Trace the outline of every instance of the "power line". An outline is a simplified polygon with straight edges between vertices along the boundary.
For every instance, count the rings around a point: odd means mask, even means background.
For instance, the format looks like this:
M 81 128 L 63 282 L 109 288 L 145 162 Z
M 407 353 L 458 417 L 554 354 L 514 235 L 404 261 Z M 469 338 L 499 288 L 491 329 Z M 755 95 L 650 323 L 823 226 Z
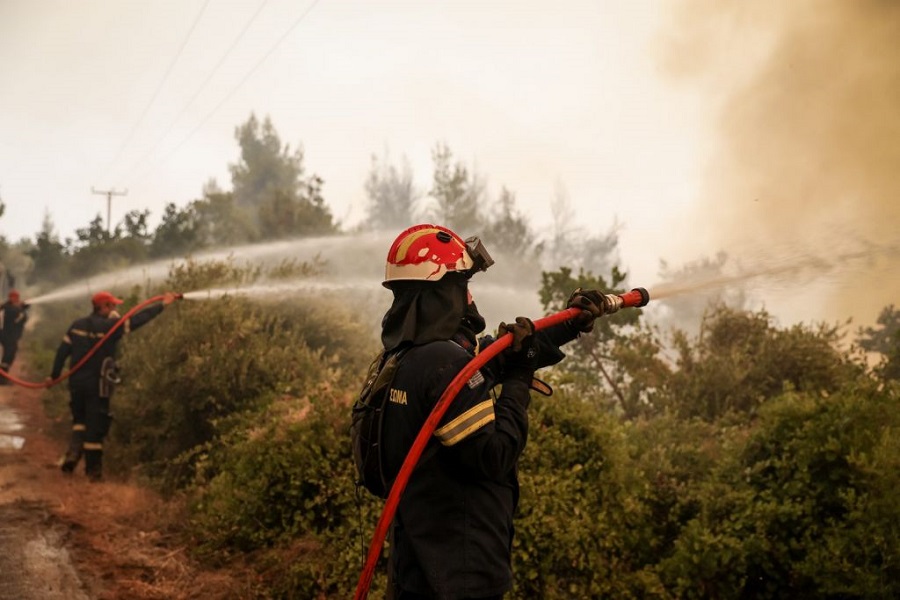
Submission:
M 181 56 L 187 44 L 211 0 L 206 0 L 194 20 L 189 30 L 182 41 L 181 45 L 169 65 L 162 79 L 157 86 L 154 93 L 141 114 L 120 146 L 112 161 L 107 166 L 106 170 L 109 171 L 116 163 L 133 137 L 138 128 L 143 122 L 167 80 L 172 72 L 175 65 Z
M 104 195 L 107 197 L 107 233 L 109 236 L 111 223 L 111 204 L 112 196 L 116 195 L 117 196 L 126 195 L 129 190 L 119 191 L 114 189 L 104 190 L 97 190 L 92 187 L 91 190 L 93 194 Z
M 259 16 L 269 0 L 263 0 L 253 16 L 247 22 L 242 30 L 219 60 L 217 63 L 178 114 L 169 124 L 164 133 L 158 137 L 156 141 L 150 149 L 139 159 L 133 162 L 126 174 L 122 179 L 127 179 L 145 159 L 152 155 L 161 142 L 168 136 L 174 126 L 198 97 L 243 38 L 246 33 Z
M 307 8 L 292 24 L 287 30 L 250 70 L 214 108 L 167 154 L 161 158 L 160 166 L 186 143 L 246 82 L 305 18 L 319 2 L 319 0 L 314 0 Z M 157 164 L 151 164 L 151 166 L 140 173 L 135 182 L 142 181 Z

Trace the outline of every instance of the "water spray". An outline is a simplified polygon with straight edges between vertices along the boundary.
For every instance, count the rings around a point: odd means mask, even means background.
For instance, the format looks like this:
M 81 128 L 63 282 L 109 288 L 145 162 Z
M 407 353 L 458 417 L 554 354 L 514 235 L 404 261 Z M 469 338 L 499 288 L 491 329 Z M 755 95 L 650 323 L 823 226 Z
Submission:
M 358 282 L 354 281 L 342 282 L 315 281 L 307 279 L 299 281 L 291 281 L 279 283 L 249 285 L 245 287 L 225 287 L 191 291 L 183 294 L 184 300 L 206 300 L 231 296 L 262 297 L 268 298 L 281 296 L 300 292 L 305 293 L 321 293 L 341 291 L 347 291 L 364 287 L 369 282 Z
M 513 336 L 509 332 L 489 345 L 470 360 L 451 382 L 438 400 L 415 439 L 400 468 L 386 500 L 370 544 L 366 561 L 355 592 L 354 600 L 366 600 L 377 562 L 390 526 L 399 504 L 400 498 L 419 459 L 440 421 L 463 386 L 482 366 L 497 355 L 511 344 Z M 608 302 L 605 314 L 613 313 L 623 308 L 644 306 L 650 301 L 650 295 L 645 288 L 635 288 L 629 292 L 620 295 L 612 294 L 604 295 Z M 578 308 L 569 308 L 533 322 L 536 331 L 570 320 L 582 314 L 582 310 Z

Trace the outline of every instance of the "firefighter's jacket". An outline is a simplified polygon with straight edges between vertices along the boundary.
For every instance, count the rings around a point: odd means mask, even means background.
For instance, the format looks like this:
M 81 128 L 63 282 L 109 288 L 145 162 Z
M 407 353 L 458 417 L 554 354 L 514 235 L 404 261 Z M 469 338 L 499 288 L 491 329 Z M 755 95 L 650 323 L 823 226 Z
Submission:
M 79 319 L 71 324 L 57 350 L 51 376 L 54 380 L 59 377 L 68 358 L 71 366 L 75 366 L 117 322 L 119 318 L 103 317 L 95 313 Z M 160 314 L 165 307 L 160 303 L 150 306 L 136 313 L 117 329 L 89 359 L 86 363 L 69 377 L 69 387 L 85 387 L 98 384 L 101 376 L 102 365 L 107 358 L 114 358 L 117 342 L 130 331 L 138 329 Z
M 2 328 L 0 328 L 0 339 L 5 340 L 16 341 L 21 338 L 25 324 L 28 318 L 27 309 L 28 305 L 21 303 L 17 305 L 8 301 L 0 305 L 0 319 L 2 319 Z
M 392 577 L 402 590 L 444 600 L 499 595 L 511 589 L 512 577 L 510 560 L 513 535 L 513 516 L 519 497 L 517 462 L 526 444 L 528 428 L 529 383 L 519 378 L 503 380 L 498 358 L 492 360 L 473 375 L 450 404 L 410 478 L 395 516 L 391 554 Z M 394 480 L 414 440 L 442 393 L 473 356 L 455 341 L 437 341 L 410 348 L 401 361 L 389 393 L 382 436 L 386 479 Z M 575 338 L 576 332 L 564 333 L 552 340 L 560 344 Z M 496 403 L 491 396 L 491 389 L 502 384 Z M 546 363 L 556 362 L 564 356 L 554 344 L 558 356 Z

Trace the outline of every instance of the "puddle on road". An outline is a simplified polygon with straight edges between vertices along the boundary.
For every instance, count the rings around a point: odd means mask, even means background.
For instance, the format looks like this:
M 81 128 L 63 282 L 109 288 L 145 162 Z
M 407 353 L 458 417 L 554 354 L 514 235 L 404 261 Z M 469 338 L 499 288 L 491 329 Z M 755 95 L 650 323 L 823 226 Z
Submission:
M 24 445 L 25 439 L 19 436 L 0 434 L 0 450 L 20 450 Z
M 17 412 L 5 406 L 0 406 L 0 450 L 20 450 L 26 441 L 23 437 L 10 434 L 13 432 L 19 431 L 23 429 L 23 425 Z
M 14 598 L 18 600 L 91 600 L 75 568 L 65 543 L 67 529 L 48 514 L 46 506 L 41 503 L 18 500 L 11 503 L 0 505 L 0 581 L 0 598 Z

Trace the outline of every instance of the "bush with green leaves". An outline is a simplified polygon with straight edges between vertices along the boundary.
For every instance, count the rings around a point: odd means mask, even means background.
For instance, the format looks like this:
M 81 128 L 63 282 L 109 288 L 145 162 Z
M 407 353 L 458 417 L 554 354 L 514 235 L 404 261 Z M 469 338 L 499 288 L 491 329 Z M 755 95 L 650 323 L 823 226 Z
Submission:
M 900 460 L 896 439 L 900 424 L 897 389 L 882 390 L 869 381 L 862 380 L 831 395 L 789 392 L 761 407 L 759 420 L 744 445 L 724 456 L 717 468 L 715 480 L 702 486 L 703 510 L 685 529 L 675 545 L 675 551 L 660 564 L 660 575 L 677 598 L 773 598 L 796 597 L 837 598 L 896 598 L 900 593 L 900 510 L 896 498 Z
M 666 391 L 658 398 L 664 407 L 686 417 L 697 417 L 712 421 L 733 412 L 751 416 L 764 402 L 788 389 L 830 394 L 861 373 L 861 367 L 839 349 L 840 333 L 834 326 L 800 324 L 784 329 L 778 328 L 769 314 L 764 311 L 754 312 L 738 311 L 719 305 L 706 314 L 697 340 L 689 340 L 685 335 L 676 335 L 675 344 L 678 354 L 677 365 L 666 385 Z
M 900 504 L 895 497 L 900 485 L 900 414 L 896 381 L 871 376 L 839 342 L 835 328 L 807 326 L 778 328 L 767 314 L 718 308 L 709 313 L 698 338 L 676 337 L 677 361 L 667 362 L 655 332 L 642 328 L 636 314 L 618 325 L 602 320 L 596 331 L 565 350 L 571 356 L 544 375 L 558 388 L 553 398 L 533 398 L 529 442 L 520 464 L 521 495 L 513 551 L 516 582 L 511 598 L 900 598 Z M 350 406 L 378 344 L 371 325 L 340 298 L 298 296 L 262 302 L 239 295 L 179 301 L 152 323 L 122 341 L 121 356 L 125 381 L 113 400 L 116 420 L 108 443 L 113 470 L 141 473 L 157 486 L 189 501 L 184 533 L 198 557 L 218 565 L 249 564 L 258 575 L 260 597 L 344 598 L 352 595 L 382 503 L 364 493 L 357 495 L 349 449 Z M 268 274 L 223 263 L 193 263 L 173 269 L 169 285 L 181 291 L 257 282 Z M 563 272 L 548 282 L 561 303 L 572 284 L 591 283 L 592 275 Z M 384 563 L 379 564 L 372 596 L 385 591 Z M 312 275 L 283 264 L 277 273 L 287 277 Z M 605 379 L 596 364 L 615 367 L 615 377 Z
M 380 503 L 363 491 L 356 493 L 347 429 L 351 398 L 347 392 L 324 384 L 309 390 L 303 398 L 280 397 L 255 418 L 256 425 L 251 431 L 236 431 L 208 449 L 201 462 L 191 493 L 190 529 L 195 548 L 206 558 L 250 557 L 264 575 L 267 587 L 276 597 L 350 597 L 363 561 L 363 543 L 367 547 Z M 375 581 L 376 589 L 384 587 L 383 572 Z
M 640 525 L 646 521 L 645 506 L 630 500 L 641 487 L 627 452 L 626 429 L 607 413 L 598 412 L 591 404 L 563 394 L 557 394 L 550 398 L 536 398 L 531 405 L 529 443 L 520 465 L 520 513 L 515 520 L 514 565 L 516 579 L 515 598 L 538 598 L 639 597 L 654 585 L 653 580 L 633 571 L 633 551 L 646 530 Z
M 279 395 L 301 397 L 324 382 L 338 388 L 355 382 L 373 347 L 366 329 L 354 321 L 351 311 L 326 299 L 301 296 L 257 302 L 239 295 L 176 302 L 152 323 L 131 335 L 141 340 L 123 345 L 121 359 L 124 381 L 113 402 L 116 421 L 109 440 L 116 451 L 110 453 L 110 466 L 120 471 L 136 469 L 162 484 L 164 491 L 173 491 L 192 479 L 192 467 L 201 448 L 228 432 L 254 425 L 251 419 L 242 415 L 263 411 Z M 198 281 L 211 285 L 210 270 L 219 276 L 240 277 L 242 273 L 207 265 L 198 267 Z M 186 274 L 178 271 L 173 279 L 177 289 L 190 289 Z

